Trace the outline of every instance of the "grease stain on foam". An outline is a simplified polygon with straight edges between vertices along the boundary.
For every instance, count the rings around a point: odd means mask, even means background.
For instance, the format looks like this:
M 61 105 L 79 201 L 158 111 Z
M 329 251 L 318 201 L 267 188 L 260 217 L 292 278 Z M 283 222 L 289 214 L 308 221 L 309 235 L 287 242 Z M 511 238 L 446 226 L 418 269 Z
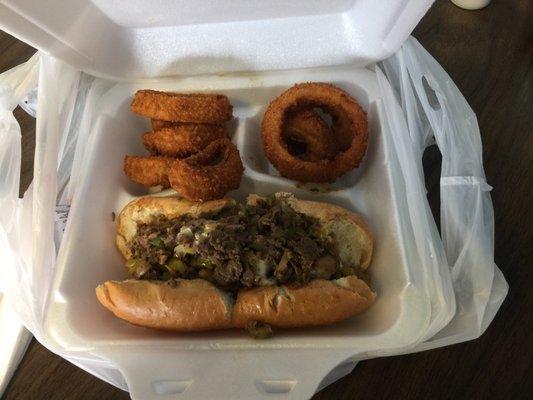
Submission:
M 301 189 L 307 191 L 311 193 L 318 194 L 328 193 L 340 190 L 340 189 L 333 186 L 329 184 L 315 183 L 304 183 L 298 182 L 294 185 L 299 189 Z
M 253 71 L 240 72 L 231 71 L 233 72 L 224 71 L 220 71 L 214 74 L 217 78 L 226 78 L 237 77 L 240 79 L 246 79 L 250 87 L 265 87 L 265 81 L 264 77 L 262 73 Z

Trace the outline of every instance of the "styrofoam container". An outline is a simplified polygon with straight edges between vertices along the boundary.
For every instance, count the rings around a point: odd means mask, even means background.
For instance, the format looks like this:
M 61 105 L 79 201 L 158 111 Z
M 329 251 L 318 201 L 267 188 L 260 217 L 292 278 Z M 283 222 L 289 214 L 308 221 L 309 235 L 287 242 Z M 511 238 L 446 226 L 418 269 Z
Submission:
M 431 313 L 428 297 L 416 277 L 422 275 L 423 265 L 409 263 L 402 247 L 402 232 L 398 216 L 400 205 L 395 202 L 387 159 L 389 150 L 381 133 L 379 95 L 375 74 L 368 69 L 328 68 L 328 69 L 162 80 L 134 84 L 130 83 L 117 84 L 100 99 L 97 112 L 99 116 L 86 147 L 85 163 L 68 221 L 56 267 L 56 273 L 45 325 L 50 340 L 69 350 L 92 352 L 115 362 L 127 380 L 132 397 L 140 399 L 157 398 L 162 393 L 175 393 L 186 389 L 186 398 L 211 398 L 215 397 L 250 398 L 271 393 L 290 393 L 295 398 L 310 397 L 321 380 L 333 367 L 352 357 L 364 358 L 365 353 L 387 351 L 414 343 L 425 333 Z M 109 279 L 125 279 L 127 275 L 121 256 L 114 246 L 115 228 L 111 213 L 118 214 L 124 205 L 147 191 L 130 181 L 122 171 L 124 154 L 145 154 L 139 135 L 148 129 L 148 120 L 134 115 L 129 109 L 132 96 L 140 88 L 186 92 L 208 91 L 227 94 L 234 106 L 235 120 L 230 124 L 245 167 L 245 173 L 240 189 L 228 194 L 241 201 L 250 193 L 264 195 L 277 191 L 290 191 L 298 197 L 334 203 L 362 214 L 369 223 L 375 238 L 375 253 L 371 266 L 372 286 L 378 295 L 376 303 L 364 314 L 332 326 L 311 329 L 279 330 L 271 340 L 255 341 L 242 331 L 233 330 L 199 334 L 169 334 L 133 326 L 113 316 L 97 302 L 94 291 L 97 285 Z M 349 92 L 369 114 L 370 144 L 362 165 L 337 181 L 329 193 L 314 194 L 275 174 L 262 151 L 259 126 L 265 109 L 271 99 L 296 82 L 303 81 L 331 82 Z
M 30 0 L 5 0 L 0 3 L 0 27 L 40 49 L 90 74 L 119 81 L 90 107 L 95 117 L 83 121 L 94 121 L 81 168 L 76 167 L 76 191 L 54 273 L 54 283 L 45 313 L 45 339 L 66 351 L 90 353 L 112 361 L 123 374 L 133 399 L 176 398 L 180 392 L 189 399 L 281 397 L 303 398 L 311 396 L 328 372 L 353 360 L 394 353 L 395 349 L 405 349 L 421 340 L 436 311 L 447 308 L 426 291 L 425 272 L 412 248 L 403 246 L 407 233 L 399 218 L 404 203 L 396 197 L 388 160 L 395 152 L 383 133 L 383 112 L 375 73 L 363 67 L 395 53 L 431 4 L 433 0 L 334 0 L 327 2 L 316 0 L 275 1 L 245 0 L 224 1 L 206 0 L 197 2 L 165 0 L 144 1 L 50 0 L 43 4 Z M 371 266 L 372 286 L 378 295 L 376 303 L 365 313 L 338 324 L 319 328 L 277 331 L 271 340 L 257 341 L 238 330 L 193 334 L 171 334 L 135 327 L 116 318 L 97 303 L 94 288 L 106 280 L 127 278 L 122 258 L 114 246 L 115 226 L 111 216 L 135 197 L 146 194 L 144 189 L 129 181 L 122 171 L 124 154 L 144 154 L 139 135 L 148 129 L 148 121 L 129 112 L 129 103 L 136 90 L 147 88 L 185 92 L 216 92 L 228 95 L 234 107 L 233 136 L 246 168 L 240 189 L 228 194 L 241 201 L 250 193 L 267 194 L 277 191 L 293 192 L 297 197 L 330 202 L 362 214 L 368 222 L 375 237 L 375 254 Z M 339 179 L 329 193 L 315 194 L 278 175 L 262 152 L 259 128 L 263 112 L 271 100 L 294 83 L 306 81 L 332 82 L 350 93 L 369 114 L 370 144 L 362 165 Z
M 42 2 L 31 0 L 3 0 L 0 4 L 0 27 L 30 44 L 88 73 L 117 80 L 178 75 L 191 75 L 237 71 L 262 71 L 334 65 L 364 65 L 386 58 L 398 49 L 430 6 L 434 0 L 268 0 L 149 0 L 49 0 Z

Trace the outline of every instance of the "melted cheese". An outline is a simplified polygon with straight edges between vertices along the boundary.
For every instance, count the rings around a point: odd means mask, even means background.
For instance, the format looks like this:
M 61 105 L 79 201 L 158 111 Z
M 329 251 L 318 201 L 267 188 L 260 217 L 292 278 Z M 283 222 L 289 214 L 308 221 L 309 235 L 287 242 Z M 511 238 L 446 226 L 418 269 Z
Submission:
M 267 262 L 261 259 L 259 259 L 256 265 L 255 271 L 256 273 L 260 278 L 260 285 L 270 285 L 274 284 L 274 280 L 267 278 L 267 274 L 269 269 Z

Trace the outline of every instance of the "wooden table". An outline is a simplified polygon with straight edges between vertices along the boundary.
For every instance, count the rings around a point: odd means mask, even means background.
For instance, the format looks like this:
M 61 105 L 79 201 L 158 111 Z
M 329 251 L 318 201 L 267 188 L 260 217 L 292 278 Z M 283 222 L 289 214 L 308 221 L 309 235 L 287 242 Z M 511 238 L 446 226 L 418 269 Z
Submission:
M 532 102 L 533 10 L 528 0 L 495 0 L 488 8 L 478 11 L 464 11 L 443 0 L 437 1 L 415 30 L 414 35 L 441 64 L 458 86 L 478 116 L 482 135 L 484 163 L 488 183 L 493 186 L 492 197 L 495 211 L 496 237 L 495 260 L 509 282 L 510 293 L 487 332 L 476 341 L 416 354 L 371 360 L 360 363 L 352 373 L 318 393 L 315 399 L 476 399 L 519 399 L 533 396 L 532 351 L 531 325 L 533 312 L 531 278 L 533 240 L 532 197 L 531 185 L 533 178 Z M 5 400 L 44 399 L 128 399 L 128 394 L 96 378 L 48 351 L 34 339 L 5 393 Z M 23 131 L 23 156 L 21 192 L 27 187 L 32 177 L 35 121 L 19 109 L 15 112 Z M 0 31 L 0 72 L 26 60 L 35 50 Z M 430 203 L 438 219 L 439 197 L 440 154 L 436 148 L 430 148 L 425 155 L 426 179 Z

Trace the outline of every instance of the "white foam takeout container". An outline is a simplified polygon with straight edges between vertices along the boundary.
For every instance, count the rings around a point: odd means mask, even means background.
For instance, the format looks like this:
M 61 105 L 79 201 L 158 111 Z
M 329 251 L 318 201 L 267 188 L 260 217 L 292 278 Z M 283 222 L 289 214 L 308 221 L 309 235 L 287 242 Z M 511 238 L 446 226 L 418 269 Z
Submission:
M 187 397 L 206 398 L 237 392 L 243 399 L 273 392 L 293 391 L 295 398 L 311 395 L 322 378 L 334 367 L 346 359 L 366 353 L 403 347 L 418 340 L 424 333 L 430 317 L 429 300 L 417 278 L 425 266 L 407 262 L 398 213 L 401 206 L 396 202 L 387 161 L 390 149 L 381 133 L 379 95 L 375 74 L 369 69 L 331 68 L 319 70 L 295 71 L 233 76 L 162 80 L 139 84 L 124 83 L 115 85 L 99 101 L 96 121 L 86 148 L 84 170 L 73 202 L 56 267 L 52 298 L 48 306 L 45 328 L 50 338 L 65 348 L 88 351 L 114 361 L 123 373 L 133 397 L 145 399 L 155 392 L 167 393 L 187 385 Z M 364 314 L 335 325 L 321 328 L 278 331 L 272 339 L 257 342 L 242 331 L 233 330 L 199 334 L 168 334 L 133 326 L 116 318 L 96 302 L 94 287 L 107 280 L 128 278 L 123 261 L 114 244 L 116 231 L 112 215 L 137 196 L 146 194 L 146 190 L 130 181 L 122 171 L 124 154 L 146 154 L 140 141 L 140 134 L 148 129 L 148 120 L 132 114 L 128 107 L 136 89 L 147 88 L 180 92 L 201 91 L 226 93 L 234 106 L 233 140 L 240 150 L 245 172 L 240 188 L 228 195 L 243 201 L 250 192 L 264 195 L 277 191 L 289 191 L 302 198 L 331 202 L 362 214 L 368 222 L 375 237 L 375 252 L 371 266 L 372 286 L 378 295 L 376 303 Z M 266 106 L 271 99 L 298 81 L 331 82 L 349 92 L 369 114 L 370 144 L 362 165 L 337 181 L 329 193 L 315 194 L 297 187 L 294 182 L 277 175 L 268 163 L 261 146 L 259 125 Z
M 117 81 L 93 106 L 94 121 L 84 154 L 84 161 L 58 258 L 45 320 L 45 339 L 69 351 L 90 353 L 112 361 L 123 374 L 133 399 L 175 398 L 179 393 L 188 398 L 253 398 L 278 395 L 302 398 L 311 396 L 323 378 L 335 367 L 356 360 L 404 349 L 421 340 L 435 311 L 447 307 L 427 293 L 426 271 L 412 248 L 404 246 L 406 235 L 400 216 L 406 205 L 396 197 L 388 161 L 396 151 L 384 134 L 384 119 L 375 71 L 363 67 L 392 54 L 401 44 L 433 1 L 429 0 L 360 0 L 308 1 L 202 1 L 197 8 L 184 1 L 49 1 L 45 8 L 30 0 L 5 0 L 0 5 L 2 27 L 39 48 L 91 74 Z M 148 121 L 131 113 L 128 106 L 136 90 L 145 88 L 185 92 L 218 92 L 228 95 L 234 107 L 235 120 L 231 122 L 232 140 L 238 145 L 246 170 L 239 190 L 228 194 L 242 201 L 248 193 L 268 194 L 277 191 L 289 191 L 302 198 L 331 202 L 364 215 L 375 237 L 375 254 L 371 265 L 372 285 L 378 296 L 375 305 L 365 313 L 338 324 L 320 328 L 278 331 L 272 339 L 259 342 L 236 330 L 196 334 L 169 334 L 132 326 L 114 317 L 96 302 L 94 287 L 107 280 L 127 278 L 122 258 L 114 247 L 115 225 L 111 218 L 130 200 L 147 192 L 127 179 L 122 170 L 124 154 L 145 155 L 139 135 L 148 129 Z M 350 93 L 369 114 L 370 144 L 362 165 L 337 181 L 329 193 L 315 194 L 278 175 L 269 164 L 262 150 L 259 129 L 263 112 L 271 100 L 294 83 L 306 81 L 332 82 Z

